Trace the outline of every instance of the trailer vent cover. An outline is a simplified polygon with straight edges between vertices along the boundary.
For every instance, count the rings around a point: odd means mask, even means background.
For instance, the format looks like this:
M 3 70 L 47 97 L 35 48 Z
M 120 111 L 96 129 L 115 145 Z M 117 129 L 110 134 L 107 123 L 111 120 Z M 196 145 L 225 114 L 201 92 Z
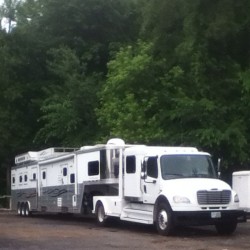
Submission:
M 214 191 L 201 190 L 197 192 L 197 196 L 198 204 L 202 205 L 206 205 L 223 204 L 229 204 L 229 203 L 231 200 L 231 192 L 230 190 Z

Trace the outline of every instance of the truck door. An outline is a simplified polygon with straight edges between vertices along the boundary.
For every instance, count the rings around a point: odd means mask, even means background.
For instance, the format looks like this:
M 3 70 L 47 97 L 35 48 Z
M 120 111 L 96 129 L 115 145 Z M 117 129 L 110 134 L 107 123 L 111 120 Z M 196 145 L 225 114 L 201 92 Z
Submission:
M 155 157 L 149 157 L 145 159 L 144 160 L 142 170 L 142 182 L 143 198 L 143 202 L 145 203 L 154 204 L 157 197 L 160 191 L 160 185 L 158 175 L 158 170 L 157 157 L 153 156 Z

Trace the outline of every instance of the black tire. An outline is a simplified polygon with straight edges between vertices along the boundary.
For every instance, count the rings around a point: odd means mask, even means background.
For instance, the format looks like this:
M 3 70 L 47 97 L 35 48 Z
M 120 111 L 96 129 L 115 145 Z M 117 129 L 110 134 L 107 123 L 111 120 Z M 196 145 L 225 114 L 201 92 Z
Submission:
M 25 204 L 23 203 L 21 203 L 21 211 L 20 215 L 23 216 L 25 216 Z
M 105 212 L 103 204 L 100 202 L 98 202 L 96 206 L 96 216 L 97 224 L 101 226 L 106 226 L 107 224 L 107 218 L 108 218 L 105 214 Z
M 237 222 L 236 220 L 232 220 L 232 221 L 225 222 L 221 222 L 215 225 L 216 229 L 218 233 L 218 234 L 223 235 L 229 235 L 235 232 L 235 231 L 237 227 Z
M 30 204 L 26 203 L 25 204 L 24 212 L 26 217 L 27 217 L 31 216 L 31 214 L 30 210 L 29 205 Z
M 19 202 L 17 205 L 17 215 L 21 216 L 21 204 Z
M 172 234 L 174 229 L 174 225 L 173 220 L 172 211 L 170 207 L 167 203 L 161 203 L 158 205 L 156 217 L 156 222 L 155 220 L 157 230 L 160 235 L 162 235 L 166 236 Z

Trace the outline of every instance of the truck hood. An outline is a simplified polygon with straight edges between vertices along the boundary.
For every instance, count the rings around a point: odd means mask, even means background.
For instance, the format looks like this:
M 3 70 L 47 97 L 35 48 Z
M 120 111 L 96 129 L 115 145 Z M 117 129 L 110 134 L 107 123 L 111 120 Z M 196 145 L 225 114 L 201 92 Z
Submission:
M 197 191 L 202 190 L 212 191 L 231 190 L 231 187 L 226 183 L 218 179 L 200 178 L 189 178 L 187 179 L 179 179 L 165 180 L 162 185 L 161 189 L 163 193 L 172 195 L 173 196 L 177 195 L 189 197 L 196 196 Z

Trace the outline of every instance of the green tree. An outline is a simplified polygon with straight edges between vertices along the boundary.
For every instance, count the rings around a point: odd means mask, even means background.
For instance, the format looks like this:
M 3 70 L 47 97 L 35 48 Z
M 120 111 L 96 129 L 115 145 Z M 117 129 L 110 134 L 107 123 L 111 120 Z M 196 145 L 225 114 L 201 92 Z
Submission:
M 46 90 L 48 96 L 44 101 L 42 105 L 43 114 L 41 120 L 44 124 L 37 136 L 37 139 L 41 138 L 47 141 L 54 141 L 61 144 L 74 146 L 77 145 L 81 145 L 83 141 L 88 142 L 96 136 L 96 119 L 93 113 L 93 111 L 97 104 L 96 93 L 100 83 L 100 75 L 96 74 L 86 75 L 86 64 L 81 62 L 74 51 L 66 47 L 62 47 L 58 49 L 53 49 L 49 52 L 51 59 L 48 63 L 49 70 L 51 74 L 51 83 Z
M 115 58 L 109 62 L 108 67 L 109 71 L 107 80 L 100 93 L 101 107 L 97 111 L 99 119 L 99 124 L 106 129 L 106 136 L 116 136 L 124 138 L 126 140 L 136 142 L 151 142 L 158 140 L 162 135 L 162 131 L 159 125 L 159 118 L 155 110 L 158 105 L 157 97 L 160 90 L 157 84 L 158 79 L 154 78 L 160 68 L 157 63 L 154 63 L 152 55 L 152 44 L 139 41 L 136 45 L 124 47 L 117 53 Z
M 83 1 L 76 0 L 72 1 L 40 1 L 44 2 L 43 9 L 44 16 L 38 18 L 39 25 L 39 29 L 42 33 L 46 31 L 46 39 L 51 40 L 52 49 L 48 50 L 47 57 L 47 67 L 49 76 L 49 80 L 46 84 L 45 88 L 46 97 L 41 109 L 43 113 L 40 124 L 42 126 L 37 137 L 49 143 L 55 142 L 60 144 L 66 142 L 71 144 L 75 143 L 80 144 L 95 140 L 100 132 L 101 127 L 97 127 L 96 116 L 94 110 L 98 106 L 97 93 L 103 81 L 107 70 L 106 65 L 109 58 L 110 50 L 114 51 L 119 47 L 121 43 L 125 43 L 134 39 L 136 31 L 136 21 L 133 1 L 104 1 L 97 0 L 91 1 L 87 0 Z M 57 23 L 58 18 L 64 21 Z
M 141 33 L 142 39 L 149 41 L 145 44 L 151 44 L 150 50 L 144 51 L 136 45 L 121 50 L 109 65 L 109 72 L 107 81 L 101 93 L 102 103 L 99 122 L 114 133 L 119 135 L 125 133 L 128 139 L 136 141 L 155 141 L 159 143 L 179 145 L 184 143 L 198 146 L 215 154 L 220 155 L 232 164 L 240 164 L 248 159 L 246 150 L 248 145 L 247 124 L 245 118 L 245 108 L 241 99 L 247 100 L 242 91 L 244 87 L 242 80 L 248 62 L 247 55 L 249 50 L 245 45 L 244 38 L 240 42 L 237 37 L 247 37 L 249 29 L 244 21 L 248 22 L 249 3 L 245 1 L 240 3 L 233 1 L 175 1 L 168 1 L 146 1 L 143 10 L 143 19 Z M 155 118 L 153 125 L 146 127 L 151 129 L 150 136 L 146 135 L 144 127 L 145 121 L 150 121 L 150 117 Z M 147 111 L 147 105 L 143 105 L 143 100 L 150 105 L 150 115 L 146 117 Z M 246 56 L 242 51 L 242 45 L 246 52 Z M 138 129 L 140 125 L 142 132 Z

